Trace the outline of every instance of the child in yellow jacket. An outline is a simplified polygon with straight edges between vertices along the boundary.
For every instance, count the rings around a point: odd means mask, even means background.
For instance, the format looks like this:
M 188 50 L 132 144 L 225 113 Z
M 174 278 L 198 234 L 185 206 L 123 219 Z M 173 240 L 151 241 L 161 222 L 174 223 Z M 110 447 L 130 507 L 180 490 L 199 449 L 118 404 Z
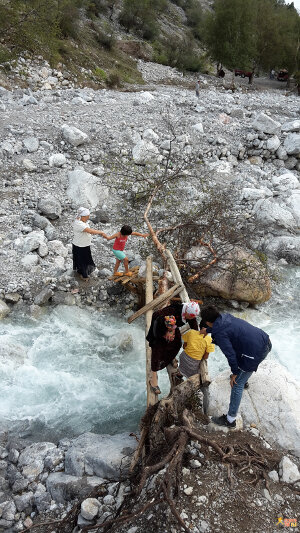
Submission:
M 205 335 L 201 334 L 200 331 L 190 329 L 181 336 L 184 342 L 183 346 L 184 350 L 181 352 L 180 357 L 179 370 L 183 376 L 187 378 L 199 372 L 200 362 L 203 359 L 207 359 L 210 353 L 214 352 L 215 347 L 212 341 L 211 336 L 207 334 Z

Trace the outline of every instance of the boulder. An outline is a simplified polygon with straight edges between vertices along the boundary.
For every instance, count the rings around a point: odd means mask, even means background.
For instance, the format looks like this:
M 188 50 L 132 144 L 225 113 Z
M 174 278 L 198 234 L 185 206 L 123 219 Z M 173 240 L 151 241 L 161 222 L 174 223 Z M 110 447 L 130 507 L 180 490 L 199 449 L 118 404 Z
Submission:
M 254 201 L 263 198 L 265 198 L 266 194 L 266 190 L 265 189 L 251 188 L 246 187 L 242 189 L 241 195 L 243 200 L 250 201 Z
M 56 472 L 54 473 L 50 473 L 47 479 L 46 484 L 47 491 L 50 493 L 52 499 L 59 503 L 64 503 L 72 501 L 76 498 L 80 498 L 88 496 L 91 491 L 91 487 L 87 483 L 87 477 L 78 477 L 66 474 L 62 472 Z
M 266 226 L 277 226 L 292 230 L 296 228 L 296 222 L 292 214 L 286 209 L 286 205 L 282 202 L 276 200 L 272 198 L 258 200 L 253 209 L 256 216 L 260 223 Z
M 300 131 L 300 121 L 299 119 L 295 119 L 295 120 L 284 123 L 281 128 L 282 132 L 296 132 Z
M 300 188 L 300 184 L 298 179 L 293 173 L 289 172 L 286 172 L 278 176 L 273 176 L 272 179 L 272 183 L 275 188 L 280 191 L 284 192 L 290 189 L 298 189 Z
M 25 269 L 26 270 L 31 270 L 31 268 L 37 266 L 39 262 L 39 258 L 37 254 L 30 253 L 26 255 L 21 259 L 21 263 Z
M 277 122 L 267 115 L 263 113 L 259 113 L 261 114 L 257 115 L 252 124 L 252 126 L 255 130 L 264 132 L 265 133 L 273 135 L 277 135 L 280 134 L 281 126 L 279 122 Z
M 50 299 L 51 299 L 53 295 L 53 290 L 48 287 L 46 287 L 40 291 L 35 297 L 34 300 L 34 304 L 39 306 L 47 304 Z
M 64 154 L 56 153 L 57 154 L 52 154 L 49 158 L 49 166 L 52 167 L 61 167 L 65 164 L 67 160 Z
M 0 319 L 2 319 L 6 317 L 10 312 L 10 309 L 8 305 L 2 300 L 0 300 Z
M 53 240 L 48 243 L 48 247 L 49 253 L 57 255 L 64 257 L 67 257 L 68 253 L 68 249 L 67 248 L 61 241 L 57 240 Z
M 205 296 L 217 296 L 225 299 L 241 301 L 252 303 L 262 303 L 268 300 L 271 296 L 271 289 L 269 277 L 264 266 L 256 256 L 240 248 L 237 248 L 233 251 L 231 251 L 218 262 L 217 265 L 207 270 L 193 285 L 194 289 L 198 295 Z M 186 255 L 186 259 L 204 259 L 206 252 L 203 247 L 195 246 Z
M 287 201 L 286 199 L 286 204 L 289 211 L 290 211 L 296 222 L 296 230 L 300 230 L 300 190 L 295 190 L 297 191 L 293 191 L 292 195 L 288 197 Z
M 20 454 L 18 463 L 21 467 L 29 465 L 35 461 L 38 460 L 43 462 L 48 453 L 53 449 L 56 448 L 56 445 L 50 442 L 41 442 L 39 443 L 34 443 L 24 449 Z
M 67 191 L 68 197 L 73 201 L 75 205 L 80 206 L 80 205 L 89 206 L 92 208 L 96 207 L 100 201 L 103 201 L 108 198 L 109 192 L 107 187 L 101 185 L 98 177 L 87 172 L 82 169 L 76 169 L 69 172 L 68 175 L 69 185 Z
M 25 138 L 23 142 L 24 145 L 27 150 L 27 152 L 32 153 L 37 151 L 39 147 L 39 141 L 37 138 L 33 137 L 27 137 L 29 138 Z
M 300 134 L 294 133 L 290 133 L 286 138 L 284 142 L 284 147 L 288 155 L 300 155 Z
M 288 262 L 300 266 L 300 236 L 272 236 L 265 240 L 264 249 L 268 254 L 273 255 L 278 259 L 284 259 Z
M 23 161 L 23 165 L 26 170 L 30 172 L 32 172 L 36 170 L 37 168 L 35 164 L 29 159 L 25 158 Z
M 132 154 L 134 162 L 139 165 L 146 165 L 147 163 L 151 163 L 156 162 L 159 154 L 158 148 L 150 141 L 141 140 L 133 147 Z
M 91 433 L 86 433 L 71 440 L 71 445 L 66 452 L 65 457 L 65 472 L 70 475 L 81 476 L 85 474 L 98 476 L 104 478 L 115 479 L 119 479 L 120 475 L 120 470 L 124 473 L 128 466 L 128 455 L 134 451 L 136 444 L 127 434 L 109 435 L 98 435 Z
M 284 456 L 279 464 L 279 469 L 280 481 L 287 483 L 293 483 L 296 481 L 300 480 L 300 473 L 298 468 L 296 464 L 291 461 L 288 457 Z
M 88 141 L 88 135 L 83 132 L 75 127 L 65 124 L 62 127 L 62 134 L 64 139 L 71 144 L 71 145 L 76 147 L 85 143 Z
M 149 104 L 147 103 L 152 103 L 154 99 L 154 97 L 150 92 L 146 91 L 141 91 L 138 95 L 138 101 L 143 104 L 144 103 Z
M 249 381 L 249 389 L 243 393 L 240 409 L 244 424 L 249 425 L 254 424 L 269 442 L 276 443 L 300 457 L 300 406 L 299 402 L 300 392 L 300 386 L 284 367 L 268 356 L 259 366 L 257 372 L 253 373 Z M 230 385 L 229 380 L 230 370 L 226 370 L 217 376 L 212 382 L 208 390 L 208 405 L 207 414 L 216 416 L 227 412 L 230 398 Z
M 54 304 L 59 305 L 65 305 L 72 306 L 76 304 L 76 300 L 74 295 L 68 292 L 60 291 L 56 291 L 53 296 L 52 300 Z
M 149 141 L 153 142 L 157 142 L 159 140 L 159 136 L 151 129 L 146 129 L 143 134 L 143 139 Z
M 38 209 L 42 214 L 43 215 L 51 220 L 55 220 L 55 219 L 59 218 L 62 212 L 62 208 L 60 202 L 53 196 L 48 195 L 48 196 L 41 198 L 38 203 Z
M 40 245 L 45 243 L 45 236 L 44 231 L 41 230 L 39 231 L 36 230 L 31 232 L 24 238 L 23 246 L 23 250 L 28 253 L 38 249 Z

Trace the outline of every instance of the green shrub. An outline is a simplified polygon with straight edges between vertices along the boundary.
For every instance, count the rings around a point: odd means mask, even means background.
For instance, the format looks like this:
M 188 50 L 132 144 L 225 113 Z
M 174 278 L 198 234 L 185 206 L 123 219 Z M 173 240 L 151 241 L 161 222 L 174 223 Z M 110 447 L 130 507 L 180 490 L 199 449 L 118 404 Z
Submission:
M 166 0 L 124 0 L 123 8 L 120 14 L 119 19 L 120 22 L 128 31 L 133 29 L 141 35 L 144 39 L 151 40 L 155 38 L 158 33 L 159 29 L 157 21 L 158 14 L 167 9 L 167 4 Z
M 107 79 L 107 74 L 104 70 L 99 67 L 96 67 L 93 72 L 93 75 L 100 79 L 101 80 L 106 81 Z
M 115 42 L 115 36 L 114 36 L 112 28 L 107 24 L 101 28 L 93 26 L 96 32 L 96 41 L 103 47 L 108 50 L 112 50 L 114 46 Z
M 115 70 L 114 70 L 110 72 L 108 77 L 107 78 L 106 83 L 108 87 L 112 88 L 116 88 L 121 86 L 121 81 L 120 74 Z

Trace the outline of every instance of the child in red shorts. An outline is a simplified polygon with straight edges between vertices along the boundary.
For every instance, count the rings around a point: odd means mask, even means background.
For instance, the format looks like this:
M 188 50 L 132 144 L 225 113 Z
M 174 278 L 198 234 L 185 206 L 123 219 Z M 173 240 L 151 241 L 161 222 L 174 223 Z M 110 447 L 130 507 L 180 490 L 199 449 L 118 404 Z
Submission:
M 115 239 L 113 247 L 113 252 L 116 258 L 116 262 L 113 274 L 115 276 L 120 276 L 124 275 L 122 272 L 118 272 L 119 265 L 123 260 L 125 271 L 125 275 L 131 276 L 132 272 L 129 271 L 128 266 L 128 259 L 124 251 L 124 249 L 129 235 L 137 236 L 145 238 L 149 236 L 149 234 L 144 234 L 137 232 L 133 232 L 131 226 L 125 225 L 121 228 L 120 232 L 116 233 L 111 236 L 107 236 L 103 231 L 101 234 L 105 239 L 110 240 Z

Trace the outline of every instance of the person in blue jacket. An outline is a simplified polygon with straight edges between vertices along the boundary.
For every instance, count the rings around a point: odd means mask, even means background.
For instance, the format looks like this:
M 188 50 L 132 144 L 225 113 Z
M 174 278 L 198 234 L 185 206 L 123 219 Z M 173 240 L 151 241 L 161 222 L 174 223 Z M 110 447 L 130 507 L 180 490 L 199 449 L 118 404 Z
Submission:
M 257 370 L 258 366 L 265 358 L 272 349 L 272 345 L 269 337 L 267 333 L 243 320 L 235 317 L 228 313 L 221 313 L 214 307 L 206 307 L 201 310 L 201 333 L 207 332 L 211 333 L 212 337 L 213 343 L 220 347 L 227 359 L 232 372 L 230 380 L 231 390 L 230 402 L 227 415 L 212 418 L 213 422 L 219 425 L 234 428 L 236 427 L 236 418 L 245 385 L 253 372 Z

